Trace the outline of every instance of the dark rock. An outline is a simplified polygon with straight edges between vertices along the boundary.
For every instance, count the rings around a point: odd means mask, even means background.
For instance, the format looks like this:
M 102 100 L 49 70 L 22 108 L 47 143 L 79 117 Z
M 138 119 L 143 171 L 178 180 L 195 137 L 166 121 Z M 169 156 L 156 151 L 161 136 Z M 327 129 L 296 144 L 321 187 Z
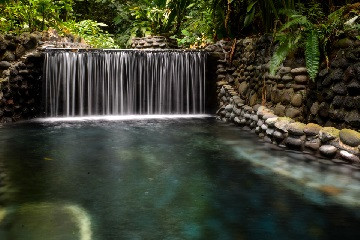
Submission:
M 342 80 L 343 76 L 343 74 L 344 74 L 342 69 L 338 68 L 339 69 L 332 70 L 330 73 L 325 79 L 322 83 L 323 86 L 328 86 L 334 82 L 338 82 L 338 81 Z
M 21 45 L 18 45 L 16 49 L 15 54 L 16 58 L 18 59 L 24 55 L 26 51 L 25 47 Z
M 303 141 L 299 138 L 288 137 L 285 139 L 285 143 L 288 147 L 293 148 L 297 148 L 297 149 L 302 147 Z
M 329 117 L 334 120 L 339 121 L 343 121 L 346 113 L 343 109 L 330 109 L 329 112 Z
M 326 76 L 329 72 L 330 71 L 326 68 L 322 70 L 321 70 L 318 75 L 320 78 L 321 76 L 321 78 Z
M 338 40 L 334 45 L 334 47 L 341 48 L 348 48 L 353 46 L 354 44 L 354 43 L 351 39 L 347 38 L 345 38 Z
M 347 60 L 346 58 L 338 58 L 340 59 L 336 59 L 331 63 L 331 67 L 334 68 L 347 68 L 350 64 Z
M 310 109 L 310 111 L 312 115 L 317 115 L 317 114 L 319 110 L 319 104 L 320 103 L 317 102 L 313 103 Z
M 0 69 L 8 69 L 11 65 L 9 62 L 5 61 L 0 61 Z
M 310 140 L 305 142 L 305 147 L 310 149 L 314 151 L 317 151 L 320 147 L 321 143 L 319 139 L 317 138 Z
M 352 147 L 358 147 L 360 144 L 360 133 L 356 131 L 349 129 L 343 129 L 339 132 L 340 140 L 344 143 Z
M 350 110 L 356 109 L 359 106 L 356 106 L 356 101 L 353 100 L 355 100 L 354 97 L 348 96 L 347 95 L 344 99 L 343 104 L 344 108 Z
M 338 149 L 335 147 L 331 145 L 322 145 L 319 149 L 319 151 L 323 156 L 331 158 L 335 156 Z
M 328 104 L 324 102 L 322 102 L 319 106 L 319 108 L 318 115 L 323 118 L 327 118 L 329 114 L 329 104 Z
M 359 95 L 360 93 L 360 83 L 358 81 L 354 80 L 350 82 L 351 83 L 347 85 L 347 89 L 350 95 Z
M 286 110 L 285 116 L 290 118 L 294 118 L 299 117 L 301 113 L 299 109 L 293 108 L 291 107 L 287 109 Z
M 331 102 L 335 96 L 335 94 L 332 90 L 328 90 L 324 92 L 323 91 L 324 98 L 327 102 Z
M 15 55 L 14 53 L 10 51 L 6 51 L 3 56 L 2 60 L 7 61 L 15 61 L 16 59 Z
M 355 111 L 352 111 L 348 114 L 347 114 L 345 118 L 345 122 L 349 124 L 351 126 L 355 128 L 360 128 L 360 115 L 358 111 L 354 110 Z
M 343 107 L 342 106 L 344 102 L 345 98 L 346 97 L 340 96 L 335 96 L 333 100 L 332 105 L 337 108 Z
M 344 83 L 342 82 L 335 84 L 332 88 L 333 92 L 337 94 L 338 95 L 346 95 L 347 93 L 347 89 Z

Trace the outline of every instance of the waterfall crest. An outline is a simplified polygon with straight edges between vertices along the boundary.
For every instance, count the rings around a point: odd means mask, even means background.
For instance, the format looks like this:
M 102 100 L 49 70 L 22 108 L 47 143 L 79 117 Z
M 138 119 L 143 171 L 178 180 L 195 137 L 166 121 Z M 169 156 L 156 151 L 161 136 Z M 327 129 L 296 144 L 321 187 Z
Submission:
M 44 108 L 46 116 L 53 117 L 66 116 L 64 117 L 107 115 L 158 114 L 200 114 L 205 112 L 205 77 L 206 53 L 199 51 L 128 51 L 124 50 L 114 51 L 82 51 L 76 52 L 57 50 L 46 51 L 44 70 Z

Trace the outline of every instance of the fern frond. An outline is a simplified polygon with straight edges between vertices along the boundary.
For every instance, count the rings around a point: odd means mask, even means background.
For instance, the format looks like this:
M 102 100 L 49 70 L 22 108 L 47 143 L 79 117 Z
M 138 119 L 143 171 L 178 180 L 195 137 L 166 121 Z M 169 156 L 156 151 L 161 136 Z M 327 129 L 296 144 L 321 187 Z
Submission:
M 285 41 L 280 43 L 279 47 L 276 49 L 270 61 L 270 65 L 269 69 L 270 75 L 275 75 L 276 72 L 279 67 L 286 58 L 290 52 L 297 48 L 298 47 L 298 43 L 301 38 L 301 35 L 297 35 L 299 36 L 290 37 Z
M 280 32 L 288 29 L 294 26 L 297 27 L 300 25 L 301 26 L 307 25 L 311 24 L 308 20 L 306 16 L 300 15 L 292 15 L 289 21 L 287 22 L 281 27 Z
M 308 33 L 305 46 L 305 51 L 306 65 L 308 73 L 311 79 L 314 81 L 318 73 L 320 57 L 319 42 L 317 33 L 314 29 Z

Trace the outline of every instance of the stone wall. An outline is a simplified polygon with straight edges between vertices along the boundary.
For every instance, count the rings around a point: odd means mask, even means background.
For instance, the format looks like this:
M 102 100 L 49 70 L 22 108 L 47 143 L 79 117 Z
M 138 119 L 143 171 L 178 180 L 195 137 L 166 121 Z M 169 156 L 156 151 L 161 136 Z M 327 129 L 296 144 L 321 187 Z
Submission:
M 360 59 L 360 48 L 356 40 L 337 43 L 331 56 L 331 66 L 328 70 L 324 64 L 318 78 L 315 82 L 309 80 L 303 59 L 295 55 L 290 59 L 285 61 L 275 76 L 269 76 L 269 61 L 273 51 L 271 43 L 271 38 L 264 36 L 259 38 L 248 38 L 239 40 L 235 42 L 221 41 L 207 48 L 216 63 L 216 76 L 218 107 L 217 114 L 219 119 L 226 122 L 231 122 L 244 128 L 251 130 L 267 141 L 280 146 L 307 152 L 327 158 L 334 159 L 340 163 L 350 163 L 360 168 L 360 135 L 358 131 L 359 111 L 360 106 L 358 102 L 360 95 L 359 87 Z
M 137 38 L 133 38 L 132 41 L 131 47 L 133 48 L 140 49 L 174 49 L 178 48 L 177 44 L 177 40 L 169 39 L 163 36 L 146 36 L 148 37 Z
M 58 35 L 55 31 L 50 31 L 41 33 L 25 33 L 19 36 L 8 35 L 0 36 L 0 123 L 10 122 L 37 117 L 41 114 L 42 81 L 43 65 L 44 56 L 41 50 L 46 47 L 88 47 L 81 39 L 77 39 L 72 36 L 62 37 Z
M 360 129 L 360 45 L 360 41 L 350 38 L 344 38 L 335 43 L 329 59 L 329 66 L 325 63 L 322 64 L 321 70 L 317 79 L 316 84 L 312 84 L 309 90 L 309 98 L 307 102 L 307 106 L 309 114 L 307 120 L 311 122 L 315 122 L 327 126 L 335 126 L 339 128 L 347 127 L 358 130 Z
M 293 118 L 297 120 L 304 120 L 304 101 L 307 97 L 307 88 L 309 80 L 303 61 L 299 60 L 285 62 L 274 77 L 269 75 L 269 62 L 273 49 L 270 37 L 264 36 L 260 38 L 248 38 L 237 40 L 235 45 L 233 42 L 222 41 L 206 49 L 215 53 L 213 55 L 218 57 L 217 75 L 218 85 L 230 84 L 239 94 L 239 101 L 250 106 L 263 103 L 266 106 L 271 109 L 279 116 L 285 116 Z M 234 46 L 236 47 L 230 63 L 230 53 Z M 221 101 L 219 105 L 223 105 Z

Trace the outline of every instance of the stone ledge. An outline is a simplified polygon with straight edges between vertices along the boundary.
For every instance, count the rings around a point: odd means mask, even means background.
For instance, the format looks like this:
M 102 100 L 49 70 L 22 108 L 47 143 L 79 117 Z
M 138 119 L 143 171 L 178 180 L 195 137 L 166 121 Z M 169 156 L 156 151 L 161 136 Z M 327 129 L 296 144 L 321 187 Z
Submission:
M 228 85 L 224 86 L 218 84 L 219 101 L 222 105 L 219 109 L 217 113 L 219 119 L 225 122 L 232 122 L 241 127 L 250 128 L 261 137 L 275 144 L 302 151 L 310 150 L 312 154 L 329 159 L 342 159 L 349 164 L 360 165 L 360 133 L 349 129 L 344 129 L 340 130 L 333 127 L 322 127 L 316 124 L 310 123 L 306 125 L 287 117 L 277 117 L 272 110 L 266 107 L 257 105 L 253 107 L 240 103 L 236 103 L 233 95 L 229 92 L 236 92 L 232 86 Z M 237 101 L 242 100 L 238 95 L 235 98 Z

